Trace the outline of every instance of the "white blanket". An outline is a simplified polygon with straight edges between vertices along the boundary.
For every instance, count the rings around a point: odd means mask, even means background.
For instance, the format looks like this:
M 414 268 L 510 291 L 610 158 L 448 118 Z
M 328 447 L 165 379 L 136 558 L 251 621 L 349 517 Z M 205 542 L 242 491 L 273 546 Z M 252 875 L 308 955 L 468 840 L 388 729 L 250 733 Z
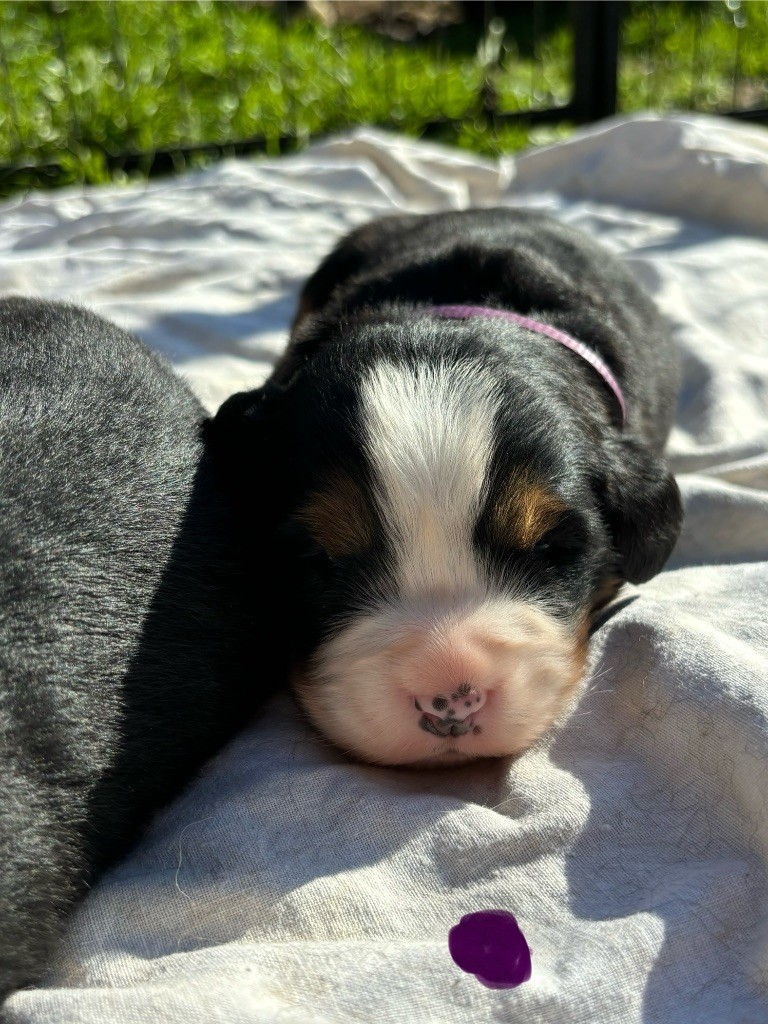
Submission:
M 285 697 L 242 733 L 152 825 L 138 849 L 99 883 L 71 921 L 61 955 L 42 986 L 13 995 L 7 1009 L 15 1024 L 175 1024 L 545 1022 L 549 1024 L 764 1024 L 768 1019 L 768 333 L 768 132 L 711 119 L 646 117 L 603 123 L 562 144 L 496 163 L 363 129 L 286 159 L 228 161 L 205 172 L 134 187 L 37 194 L 0 208 L 0 290 L 76 299 L 135 330 L 173 361 L 211 410 L 232 391 L 259 384 L 282 346 L 300 283 L 342 232 L 380 213 L 498 203 L 536 205 L 590 232 L 627 258 L 671 322 L 684 359 L 685 381 L 671 447 L 687 508 L 686 528 L 666 572 L 648 584 L 623 591 L 592 641 L 589 673 L 575 711 L 518 762 L 498 761 L 437 773 L 354 766 L 317 739 Z M 455 966 L 448 955 L 447 931 L 464 914 L 490 907 L 514 911 L 533 949 L 533 979 L 515 990 L 489 990 Z

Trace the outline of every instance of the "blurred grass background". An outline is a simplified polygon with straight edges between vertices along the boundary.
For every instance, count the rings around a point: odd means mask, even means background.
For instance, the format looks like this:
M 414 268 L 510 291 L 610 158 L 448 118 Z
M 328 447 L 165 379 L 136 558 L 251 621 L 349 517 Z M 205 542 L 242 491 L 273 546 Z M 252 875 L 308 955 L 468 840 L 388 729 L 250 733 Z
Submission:
M 32 186 L 131 179 L 158 168 L 152 154 L 211 144 L 235 151 L 234 143 L 258 137 L 270 154 L 300 147 L 314 137 L 358 124 L 377 125 L 432 138 L 492 156 L 563 136 L 573 129 L 567 122 L 534 126 L 523 121 L 505 123 L 499 115 L 565 105 L 571 93 L 573 34 L 568 3 L 508 4 L 479 4 L 367 4 L 328 4 L 157 0 L 19 2 L 8 0 L 0 5 L 0 192 L 7 194 Z M 762 0 L 639 2 L 624 3 L 619 68 L 619 111 L 691 109 L 708 112 L 768 104 L 768 4 Z M 179 168 L 208 161 L 211 153 L 167 153 L 170 164 Z

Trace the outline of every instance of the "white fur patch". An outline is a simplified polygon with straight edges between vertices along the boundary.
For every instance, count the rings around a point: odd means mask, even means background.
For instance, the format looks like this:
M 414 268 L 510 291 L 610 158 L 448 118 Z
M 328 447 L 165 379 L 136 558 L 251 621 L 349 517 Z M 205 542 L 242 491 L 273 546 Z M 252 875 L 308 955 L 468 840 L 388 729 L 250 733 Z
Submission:
M 368 456 L 376 481 L 376 499 L 396 561 L 395 581 L 399 595 L 406 600 L 433 594 L 467 598 L 487 588 L 472 547 L 472 532 L 485 496 L 487 470 L 492 453 L 494 421 L 500 400 L 493 383 L 476 364 L 470 362 L 406 367 L 380 362 L 362 385 L 361 406 Z

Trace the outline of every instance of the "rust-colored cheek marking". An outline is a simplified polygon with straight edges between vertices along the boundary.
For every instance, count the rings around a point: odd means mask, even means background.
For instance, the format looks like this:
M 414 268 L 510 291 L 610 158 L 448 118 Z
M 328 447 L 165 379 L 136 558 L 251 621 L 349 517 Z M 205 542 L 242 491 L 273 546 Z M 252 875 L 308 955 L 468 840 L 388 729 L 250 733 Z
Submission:
M 543 484 L 530 478 L 526 472 L 511 475 L 502 489 L 493 511 L 493 527 L 500 540 L 516 548 L 531 549 L 555 524 L 566 509 L 559 498 L 547 491 Z
M 582 617 L 576 628 L 574 640 L 573 661 L 573 673 L 563 693 L 563 705 L 570 699 L 574 692 L 585 671 L 588 653 L 590 621 L 589 614 L 585 613 Z
M 600 611 L 612 600 L 624 582 L 623 579 L 618 576 L 611 575 L 603 579 L 600 583 L 592 596 L 590 608 L 590 624 L 595 619 Z
M 373 540 L 373 523 L 369 505 L 361 488 L 346 474 L 338 473 L 331 478 L 326 485 L 312 495 L 309 501 L 299 513 L 299 519 L 306 524 L 317 541 L 330 557 L 339 557 L 360 552 L 369 547 Z
M 291 338 L 295 334 L 302 321 L 309 315 L 315 311 L 314 305 L 310 297 L 305 293 L 301 293 L 297 310 L 291 325 Z

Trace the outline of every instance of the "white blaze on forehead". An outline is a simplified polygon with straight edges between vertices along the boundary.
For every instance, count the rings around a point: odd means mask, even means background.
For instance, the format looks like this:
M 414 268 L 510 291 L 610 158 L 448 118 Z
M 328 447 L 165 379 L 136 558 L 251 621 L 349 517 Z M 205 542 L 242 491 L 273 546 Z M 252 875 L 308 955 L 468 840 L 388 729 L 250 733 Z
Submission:
M 500 400 L 492 380 L 478 365 L 470 362 L 430 365 L 400 366 L 385 362 L 376 365 L 362 383 L 362 415 L 367 452 L 373 469 L 377 504 L 396 557 L 398 586 L 402 597 L 415 596 L 425 591 L 464 594 L 486 589 L 472 546 L 472 533 L 485 496 L 486 480 L 492 452 L 495 416 Z

